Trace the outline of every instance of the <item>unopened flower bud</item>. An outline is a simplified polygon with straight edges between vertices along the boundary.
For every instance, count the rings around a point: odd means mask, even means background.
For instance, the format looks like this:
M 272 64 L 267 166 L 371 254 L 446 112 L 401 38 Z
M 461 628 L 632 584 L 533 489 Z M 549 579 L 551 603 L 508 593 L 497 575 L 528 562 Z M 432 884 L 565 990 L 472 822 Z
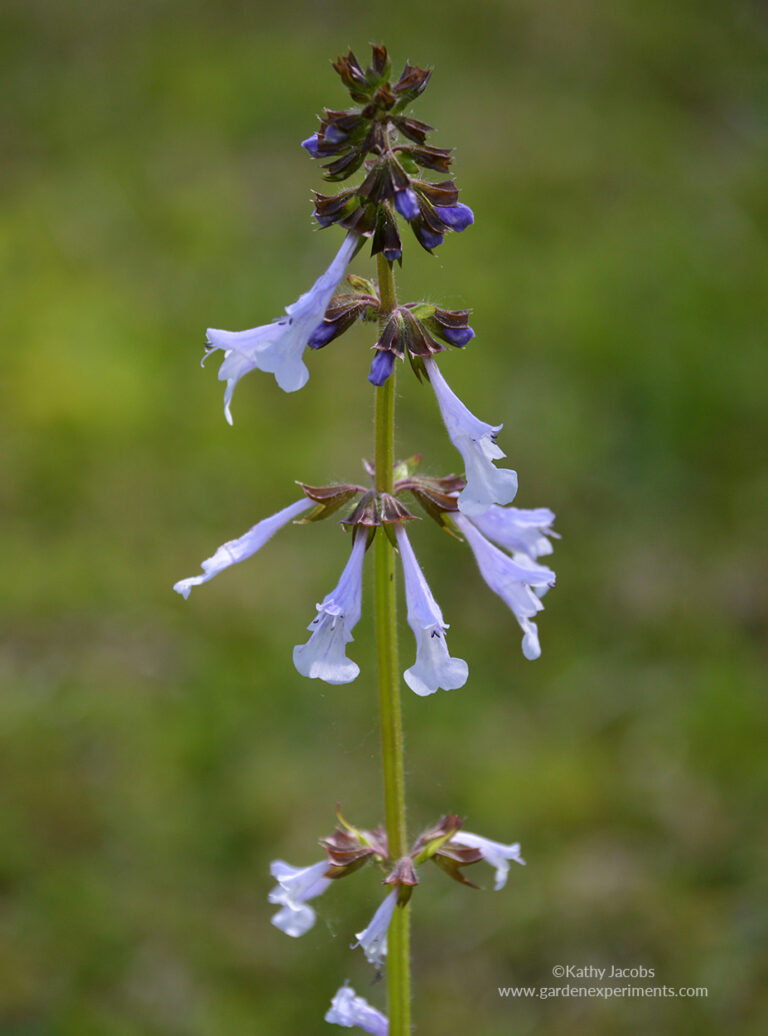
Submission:
M 312 333 L 307 344 L 309 348 L 316 349 L 322 348 L 330 342 L 339 333 L 337 324 L 323 321 Z
M 443 338 L 456 347 L 463 347 L 475 337 L 475 332 L 470 326 L 463 328 L 444 328 L 440 330 Z M 313 341 L 310 339 L 310 347 Z
M 418 215 L 420 210 L 417 194 L 410 188 L 395 192 L 394 199 L 394 203 L 397 210 L 403 218 L 409 221 L 415 219 Z
M 328 144 L 339 144 L 347 138 L 348 134 L 332 123 L 325 128 L 324 139 Z
M 375 356 L 372 362 L 368 379 L 370 383 L 378 387 L 382 386 L 391 375 L 395 358 L 394 354 L 390 352 L 377 351 Z
M 444 236 L 431 230 L 427 227 L 422 225 L 413 224 L 415 234 L 420 243 L 426 250 L 430 251 L 442 244 L 444 240 Z
M 314 133 L 308 138 L 301 142 L 301 146 L 309 153 L 311 157 L 315 158 L 319 157 L 318 144 L 318 134 Z
M 450 206 L 435 206 L 435 211 L 440 218 L 451 229 L 457 232 L 462 231 L 474 223 L 474 215 L 470 207 L 459 202 L 458 204 Z

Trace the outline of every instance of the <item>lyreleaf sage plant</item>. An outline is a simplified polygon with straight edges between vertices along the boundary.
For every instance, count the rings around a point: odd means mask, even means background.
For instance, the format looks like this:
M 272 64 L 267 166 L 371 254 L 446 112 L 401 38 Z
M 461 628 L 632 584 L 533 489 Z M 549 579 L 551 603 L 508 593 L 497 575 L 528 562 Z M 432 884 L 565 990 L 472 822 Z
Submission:
M 523 656 L 534 660 L 541 654 L 536 618 L 556 576 L 540 559 L 552 552 L 554 514 L 546 508 L 524 509 L 510 506 L 518 489 L 516 473 L 495 464 L 505 456 L 496 441 L 501 428 L 477 418 L 450 388 L 435 358 L 449 347 L 463 349 L 475 338 L 467 310 L 449 310 L 424 300 L 399 302 L 395 293 L 394 263 L 402 263 L 401 225 L 407 223 L 420 246 L 432 253 L 448 233 L 464 231 L 474 220 L 471 209 L 460 201 L 454 179 L 429 177 L 450 172 L 452 150 L 427 143 L 431 127 L 407 113 L 429 82 L 431 72 L 408 63 L 395 81 L 385 47 L 373 45 L 371 65 L 364 70 L 351 52 L 333 63 L 353 103 L 343 110 L 324 109 L 318 130 L 301 143 L 311 157 L 324 162 L 326 180 L 340 183 L 360 171 L 360 183 L 329 195 L 316 193 L 314 215 L 321 229 L 336 225 L 344 231 L 343 241 L 325 273 L 275 321 L 241 332 L 208 329 L 208 353 L 223 351 L 219 379 L 226 382 L 224 412 L 231 425 L 230 403 L 239 378 L 255 369 L 272 374 L 287 393 L 302 388 L 309 377 L 304 350 L 320 351 L 359 321 L 378 327 L 368 379 L 375 392 L 374 462 L 364 464 L 369 484 L 337 483 L 321 486 L 299 483 L 303 496 L 224 545 L 202 564 L 203 574 L 181 580 L 173 587 L 183 597 L 230 566 L 253 556 L 283 525 L 309 523 L 336 516 L 350 537 L 350 554 L 337 583 L 316 606 L 307 641 L 294 646 L 293 662 L 301 676 L 344 685 L 359 676 L 359 663 L 346 655 L 362 611 L 362 584 L 366 558 L 373 547 L 374 586 L 385 825 L 371 830 L 357 829 L 338 815 L 339 827 L 321 843 L 324 857 L 302 868 L 275 859 L 270 868 L 276 883 L 267 899 L 278 908 L 271 922 L 291 937 L 301 937 L 316 923 L 314 901 L 334 882 L 371 863 L 381 871 L 386 892 L 354 943 L 377 970 L 387 966 L 388 1018 L 344 983 L 334 996 L 325 1021 L 371 1033 L 404 1036 L 411 1031 L 409 904 L 421 867 L 431 861 L 456 881 L 473 887 L 463 870 L 484 859 L 495 871 L 494 889 L 505 886 L 511 861 L 523 864 L 518 843 L 504 844 L 463 830 L 463 819 L 449 813 L 409 846 L 406 830 L 404 765 L 397 638 L 396 555 L 402 565 L 407 621 L 415 637 L 415 658 L 402 675 L 408 687 L 420 697 L 463 687 L 470 676 L 467 662 L 449 653 L 446 622 L 411 546 L 406 529 L 414 505 L 451 535 L 466 542 L 486 583 L 510 608 L 521 628 Z M 432 477 L 417 474 L 421 456 L 394 461 L 395 363 L 407 359 L 418 380 L 431 386 L 449 438 L 463 460 L 464 474 Z M 350 263 L 367 240 L 377 263 L 377 283 L 353 273 L 346 276 L 348 290 L 336 291 Z

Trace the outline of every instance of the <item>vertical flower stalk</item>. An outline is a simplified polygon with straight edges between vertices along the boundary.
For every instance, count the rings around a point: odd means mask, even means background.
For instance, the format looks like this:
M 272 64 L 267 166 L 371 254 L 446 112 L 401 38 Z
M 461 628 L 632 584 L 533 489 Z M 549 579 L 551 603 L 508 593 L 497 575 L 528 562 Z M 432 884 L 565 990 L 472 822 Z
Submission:
M 397 635 L 397 609 L 394 547 L 387 536 L 378 534 L 375 538 L 375 618 L 380 714 L 382 760 L 387 838 L 392 859 L 400 859 L 407 851 L 403 737 Z M 395 910 L 388 933 L 387 972 L 388 1009 L 391 1036 L 407 1036 L 411 1030 L 410 955 L 409 906 L 407 902 Z M 393 490 L 395 410 L 395 371 L 375 392 L 375 479 L 378 492 L 391 494 Z M 393 264 L 380 253 L 377 258 L 382 329 L 396 307 Z
M 396 551 L 402 559 L 408 622 L 416 639 L 416 660 L 403 676 L 410 690 L 422 697 L 462 688 L 470 676 L 467 662 L 449 655 L 445 634 L 447 626 L 405 532 L 412 502 L 441 528 L 466 541 L 487 584 L 509 607 L 523 630 L 522 652 L 531 661 L 541 655 L 536 622 L 544 593 L 555 584 L 555 573 L 538 559 L 551 553 L 553 513 L 547 508 L 523 509 L 509 506 L 517 493 L 517 474 L 494 463 L 505 456 L 496 440 L 501 428 L 477 418 L 449 387 L 435 358 L 448 348 L 463 349 L 475 338 L 468 309 L 451 311 L 427 300 L 397 301 L 393 264 L 404 256 L 397 222 L 406 221 L 422 248 L 433 253 L 448 232 L 460 232 L 473 223 L 472 209 L 458 201 L 458 189 L 452 179 L 433 180 L 425 169 L 444 175 L 451 169 L 451 150 L 426 143 L 433 128 L 405 113 L 426 87 L 432 72 L 407 63 L 399 79 L 393 82 L 386 47 L 373 45 L 371 66 L 364 70 L 351 52 L 333 63 L 355 104 L 347 110 L 324 109 L 318 131 L 302 143 L 310 156 L 323 161 L 326 181 L 343 182 L 362 168 L 363 182 L 328 196 L 315 192 L 315 216 L 319 226 L 344 228 L 346 238 L 326 271 L 276 321 L 239 332 L 208 329 L 208 352 L 223 351 L 219 379 L 226 382 L 225 416 L 231 424 L 230 401 L 240 377 L 257 369 L 272 374 L 285 392 L 300 390 L 310 375 L 303 357 L 317 354 L 358 321 L 379 325 L 368 379 L 375 391 L 375 464 L 364 463 L 372 484 L 300 485 L 304 497 L 265 518 L 202 562 L 203 573 L 178 581 L 173 588 L 186 599 L 190 591 L 257 553 L 280 528 L 341 516 L 340 525 L 351 533 L 351 552 L 337 585 L 317 605 L 308 641 L 294 647 L 293 663 L 302 676 L 334 685 L 353 682 L 361 669 L 346 653 L 361 614 L 363 569 L 372 545 L 385 827 L 355 828 L 337 811 L 338 827 L 321 843 L 327 859 L 297 867 L 276 858 L 270 870 L 277 883 L 267 897 L 278 909 L 271 922 L 294 939 L 311 930 L 317 915 L 308 902 L 370 861 L 387 874 L 383 884 L 390 889 L 356 943 L 377 971 L 386 963 L 388 1018 L 345 983 L 334 996 L 325 1021 L 346 1028 L 357 1027 L 376 1036 L 411 1036 L 409 901 L 420 880 L 415 871 L 430 861 L 451 878 L 473 888 L 463 869 L 484 860 L 495 869 L 495 890 L 504 887 L 512 861 L 523 864 L 519 844 L 499 842 L 462 830 L 463 818 L 448 812 L 409 847 L 406 826 L 404 755 L 397 635 Z M 417 378 L 432 387 L 450 440 L 464 461 L 464 474 L 418 475 L 420 453 L 395 463 L 395 360 L 407 360 Z M 356 273 L 347 274 L 349 289 L 333 294 L 348 265 L 368 239 L 377 262 L 378 285 Z

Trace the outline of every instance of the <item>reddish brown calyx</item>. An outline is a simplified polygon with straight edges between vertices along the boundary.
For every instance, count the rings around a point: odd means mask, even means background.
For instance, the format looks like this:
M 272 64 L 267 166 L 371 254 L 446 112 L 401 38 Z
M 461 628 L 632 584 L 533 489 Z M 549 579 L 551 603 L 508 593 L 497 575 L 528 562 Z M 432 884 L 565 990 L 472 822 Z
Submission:
M 413 888 L 419 883 L 413 861 L 410 856 L 405 856 L 398 860 L 391 874 L 385 879 L 384 884 L 392 885 L 398 888 L 398 905 L 402 906 L 409 901 Z

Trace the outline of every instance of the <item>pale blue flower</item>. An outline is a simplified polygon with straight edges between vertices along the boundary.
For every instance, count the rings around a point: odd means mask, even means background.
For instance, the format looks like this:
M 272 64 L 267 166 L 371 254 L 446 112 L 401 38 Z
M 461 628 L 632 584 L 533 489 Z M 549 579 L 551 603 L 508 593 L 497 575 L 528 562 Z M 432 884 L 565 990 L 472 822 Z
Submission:
M 463 457 L 465 466 L 466 486 L 458 496 L 458 508 L 465 514 L 471 516 L 481 514 L 493 504 L 506 504 L 511 502 L 517 491 L 517 473 L 510 469 L 497 469 L 492 462 L 506 456 L 496 443 L 495 439 L 502 426 L 493 426 L 476 418 L 451 390 L 432 357 L 424 361 L 449 436 L 453 444 Z
M 357 995 L 353 989 L 346 983 L 335 994 L 330 1008 L 324 1017 L 325 1022 L 348 1028 L 357 1027 L 374 1036 L 388 1036 L 389 1030 L 388 1020 L 385 1015 L 373 1007 L 363 998 Z
M 513 612 L 524 633 L 522 648 L 524 656 L 532 661 L 541 655 L 537 625 L 531 619 L 544 608 L 539 598 L 546 590 L 555 585 L 555 575 L 552 570 L 536 563 L 523 553 L 511 557 L 488 541 L 468 518 L 460 514 L 454 514 L 453 519 L 472 549 L 482 576 L 490 588 L 501 597 Z
M 205 356 L 218 349 L 224 350 L 224 358 L 219 371 L 218 379 L 227 382 L 224 398 L 225 417 L 232 424 L 230 404 L 236 384 L 243 375 L 255 369 L 274 374 L 279 386 L 286 392 L 293 392 L 304 386 L 310 374 L 301 356 L 313 332 L 322 322 L 330 300 L 357 246 L 359 236 L 349 233 L 328 269 L 320 276 L 310 290 L 285 309 L 286 315 L 269 324 L 239 332 L 233 332 L 217 329 L 207 329 L 209 349 Z
M 448 627 L 425 579 L 402 524 L 397 524 L 395 530 L 403 568 L 407 607 L 407 620 L 416 638 L 417 648 L 416 663 L 404 673 L 405 682 L 417 695 L 424 696 L 434 693 L 440 688 L 447 690 L 460 688 L 465 684 L 468 674 L 468 665 L 464 660 L 449 657 L 445 634 Z
M 357 943 L 352 947 L 361 946 L 368 961 L 380 969 L 387 952 L 387 936 L 389 927 L 398 898 L 398 888 L 396 887 L 384 900 L 378 908 L 367 928 L 363 931 L 356 934 Z
M 272 536 L 276 531 L 315 504 L 305 497 L 255 525 L 250 530 L 237 539 L 227 542 L 220 546 L 214 555 L 201 563 L 204 575 L 187 578 L 176 583 L 173 589 L 187 600 L 192 587 L 205 583 L 225 569 L 248 558 L 260 549 Z
M 346 644 L 354 639 L 351 632 L 360 618 L 362 597 L 362 571 L 366 542 L 365 534 L 356 534 L 351 554 L 336 587 L 316 606 L 318 614 L 307 627 L 313 634 L 305 645 L 297 645 L 293 652 L 293 662 L 300 674 L 310 678 L 318 678 L 330 684 L 341 684 L 351 682 L 359 673 L 358 665 L 346 657 Z
M 511 860 L 521 865 L 526 865 L 520 854 L 520 843 L 505 845 L 459 829 L 452 837 L 451 841 L 480 851 L 485 861 L 496 869 L 494 889 L 498 891 L 505 886 L 509 869 L 509 861 Z
M 547 508 L 525 509 L 492 505 L 483 514 L 472 516 L 472 522 L 486 537 L 507 550 L 528 555 L 531 559 L 536 560 L 539 556 L 551 554 L 553 549 L 548 537 L 558 537 L 551 527 L 555 517 L 554 513 Z
M 268 894 L 268 901 L 282 908 L 270 919 L 274 925 L 291 937 L 299 937 L 311 929 L 315 922 L 316 917 L 314 909 L 308 906 L 306 901 L 320 895 L 330 884 L 331 879 L 323 877 L 329 866 L 327 859 L 305 868 L 294 867 L 281 860 L 275 860 L 270 867 L 271 874 L 279 884 Z

